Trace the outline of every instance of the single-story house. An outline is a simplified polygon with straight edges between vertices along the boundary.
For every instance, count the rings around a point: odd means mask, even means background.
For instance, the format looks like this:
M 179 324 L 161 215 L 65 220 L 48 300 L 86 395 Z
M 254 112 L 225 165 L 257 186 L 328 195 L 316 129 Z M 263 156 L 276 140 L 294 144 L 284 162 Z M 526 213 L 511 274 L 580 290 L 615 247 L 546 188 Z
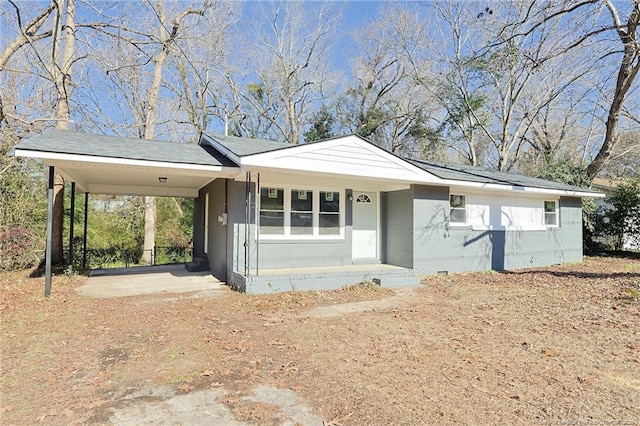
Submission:
M 439 164 L 425 161 L 400 158 L 356 135 L 298 145 L 229 136 L 201 134 L 198 144 L 148 141 L 67 131 L 53 131 L 22 142 L 15 148 L 15 156 L 38 158 L 86 193 L 194 197 L 194 261 L 188 268 L 202 267 L 237 290 L 255 293 L 304 289 L 330 289 L 370 279 L 385 286 L 416 284 L 423 275 L 465 271 L 502 270 L 582 261 L 581 198 L 602 196 L 595 191 L 529 177 L 468 166 Z

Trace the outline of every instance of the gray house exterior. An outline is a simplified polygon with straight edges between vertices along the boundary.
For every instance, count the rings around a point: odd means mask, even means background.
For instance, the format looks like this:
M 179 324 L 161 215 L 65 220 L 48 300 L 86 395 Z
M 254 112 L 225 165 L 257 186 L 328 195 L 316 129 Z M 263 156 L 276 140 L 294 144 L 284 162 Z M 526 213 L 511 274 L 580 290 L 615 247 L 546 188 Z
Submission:
M 602 196 L 598 192 L 533 178 L 465 166 L 453 166 L 399 158 L 355 135 L 295 146 L 278 142 L 202 134 L 198 145 L 163 143 L 153 145 L 153 159 L 134 141 L 70 132 L 54 132 L 23 142 L 16 149 L 16 155 L 39 158 L 79 185 L 82 191 L 118 194 L 184 196 L 194 198 L 194 262 L 186 266 L 192 269 L 204 268 L 237 290 L 250 293 L 334 288 L 369 280 L 388 286 L 416 285 L 422 276 L 465 271 L 504 270 L 582 261 L 581 198 Z M 101 148 L 91 148 L 98 138 Z M 166 177 L 163 183 L 158 183 L 158 176 Z

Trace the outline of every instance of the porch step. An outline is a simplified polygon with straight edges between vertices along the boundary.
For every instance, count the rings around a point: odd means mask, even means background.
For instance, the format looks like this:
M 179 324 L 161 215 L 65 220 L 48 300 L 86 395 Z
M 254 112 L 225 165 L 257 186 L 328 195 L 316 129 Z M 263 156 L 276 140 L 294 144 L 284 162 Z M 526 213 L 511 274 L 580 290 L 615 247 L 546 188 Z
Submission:
M 201 272 L 208 271 L 209 269 L 208 258 L 197 257 L 191 262 L 189 262 L 185 263 L 185 267 L 187 271 L 192 272 Z
M 411 269 L 405 268 L 382 268 L 378 269 L 364 268 L 359 270 L 352 265 L 341 271 L 336 268 L 327 268 L 323 272 L 321 267 L 314 271 L 299 270 L 277 274 L 271 271 L 261 275 L 246 276 L 238 272 L 234 272 L 228 284 L 235 290 L 252 294 L 261 294 L 277 292 L 339 289 L 345 286 L 367 282 L 372 282 L 385 287 L 405 287 L 419 285 L 421 276 Z

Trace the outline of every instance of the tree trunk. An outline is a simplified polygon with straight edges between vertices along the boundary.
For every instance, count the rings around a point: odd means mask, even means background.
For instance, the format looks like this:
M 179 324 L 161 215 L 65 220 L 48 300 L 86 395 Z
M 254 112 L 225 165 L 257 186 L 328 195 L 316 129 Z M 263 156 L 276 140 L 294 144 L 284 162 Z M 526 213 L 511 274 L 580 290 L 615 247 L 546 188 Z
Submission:
M 147 102 L 148 108 L 145 122 L 144 135 L 145 139 L 150 140 L 154 138 L 156 116 L 159 91 L 162 80 L 163 65 L 168 56 L 168 43 L 170 42 L 169 35 L 166 25 L 166 20 L 162 1 L 158 1 L 158 14 L 161 23 L 160 30 L 160 39 L 163 44 L 162 49 L 154 61 L 154 75 L 152 84 L 147 93 Z M 145 217 L 143 255 L 142 261 L 150 264 L 152 260 L 151 256 L 155 246 L 156 222 L 157 213 L 156 208 L 156 202 L 154 197 L 145 196 Z
M 145 230 L 143 251 L 142 262 L 148 264 L 152 264 L 153 259 L 155 244 L 156 209 L 156 202 L 155 197 L 148 196 L 144 197 L 145 205 Z
M 636 1 L 625 27 L 621 23 L 616 10 L 612 3 L 606 2 L 611 13 L 613 21 L 620 39 L 623 45 L 623 55 L 618 72 L 613 98 L 608 114 L 604 140 L 599 152 L 587 168 L 587 173 L 590 178 L 594 178 L 607 163 L 619 141 L 619 136 L 617 132 L 618 121 L 628 93 L 640 69 L 640 44 L 637 29 L 640 24 L 640 6 Z
M 60 43 L 54 41 L 52 48 L 52 61 L 50 71 L 56 90 L 56 123 L 55 128 L 59 130 L 68 130 L 70 117 L 70 76 L 75 48 L 75 0 L 67 0 L 64 34 L 64 50 L 61 61 L 59 61 L 59 53 Z M 64 262 L 63 246 L 64 200 L 64 179 L 56 174 L 54 184 L 54 197 L 52 231 L 52 263 L 59 264 Z M 56 22 L 53 35 L 54 39 L 59 36 L 62 29 L 62 4 L 57 0 L 56 5 Z

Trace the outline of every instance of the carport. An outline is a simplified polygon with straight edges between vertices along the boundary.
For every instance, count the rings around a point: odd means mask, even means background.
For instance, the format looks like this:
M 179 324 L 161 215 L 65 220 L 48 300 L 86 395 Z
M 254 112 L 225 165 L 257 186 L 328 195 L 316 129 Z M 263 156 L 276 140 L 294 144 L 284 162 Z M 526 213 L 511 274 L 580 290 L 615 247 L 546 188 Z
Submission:
M 48 206 L 45 263 L 45 296 L 49 296 L 51 289 L 51 243 L 52 237 L 54 176 L 58 174 L 71 183 L 72 199 L 76 190 L 85 194 L 85 207 L 88 203 L 89 194 L 182 197 L 197 198 L 199 189 L 216 179 L 236 177 L 239 169 L 233 162 L 215 152 L 209 147 L 196 144 L 146 140 L 57 130 L 21 142 L 14 150 L 14 156 L 41 159 L 48 168 Z M 86 217 L 83 237 L 86 252 Z M 73 218 L 75 204 L 71 202 L 71 214 Z

